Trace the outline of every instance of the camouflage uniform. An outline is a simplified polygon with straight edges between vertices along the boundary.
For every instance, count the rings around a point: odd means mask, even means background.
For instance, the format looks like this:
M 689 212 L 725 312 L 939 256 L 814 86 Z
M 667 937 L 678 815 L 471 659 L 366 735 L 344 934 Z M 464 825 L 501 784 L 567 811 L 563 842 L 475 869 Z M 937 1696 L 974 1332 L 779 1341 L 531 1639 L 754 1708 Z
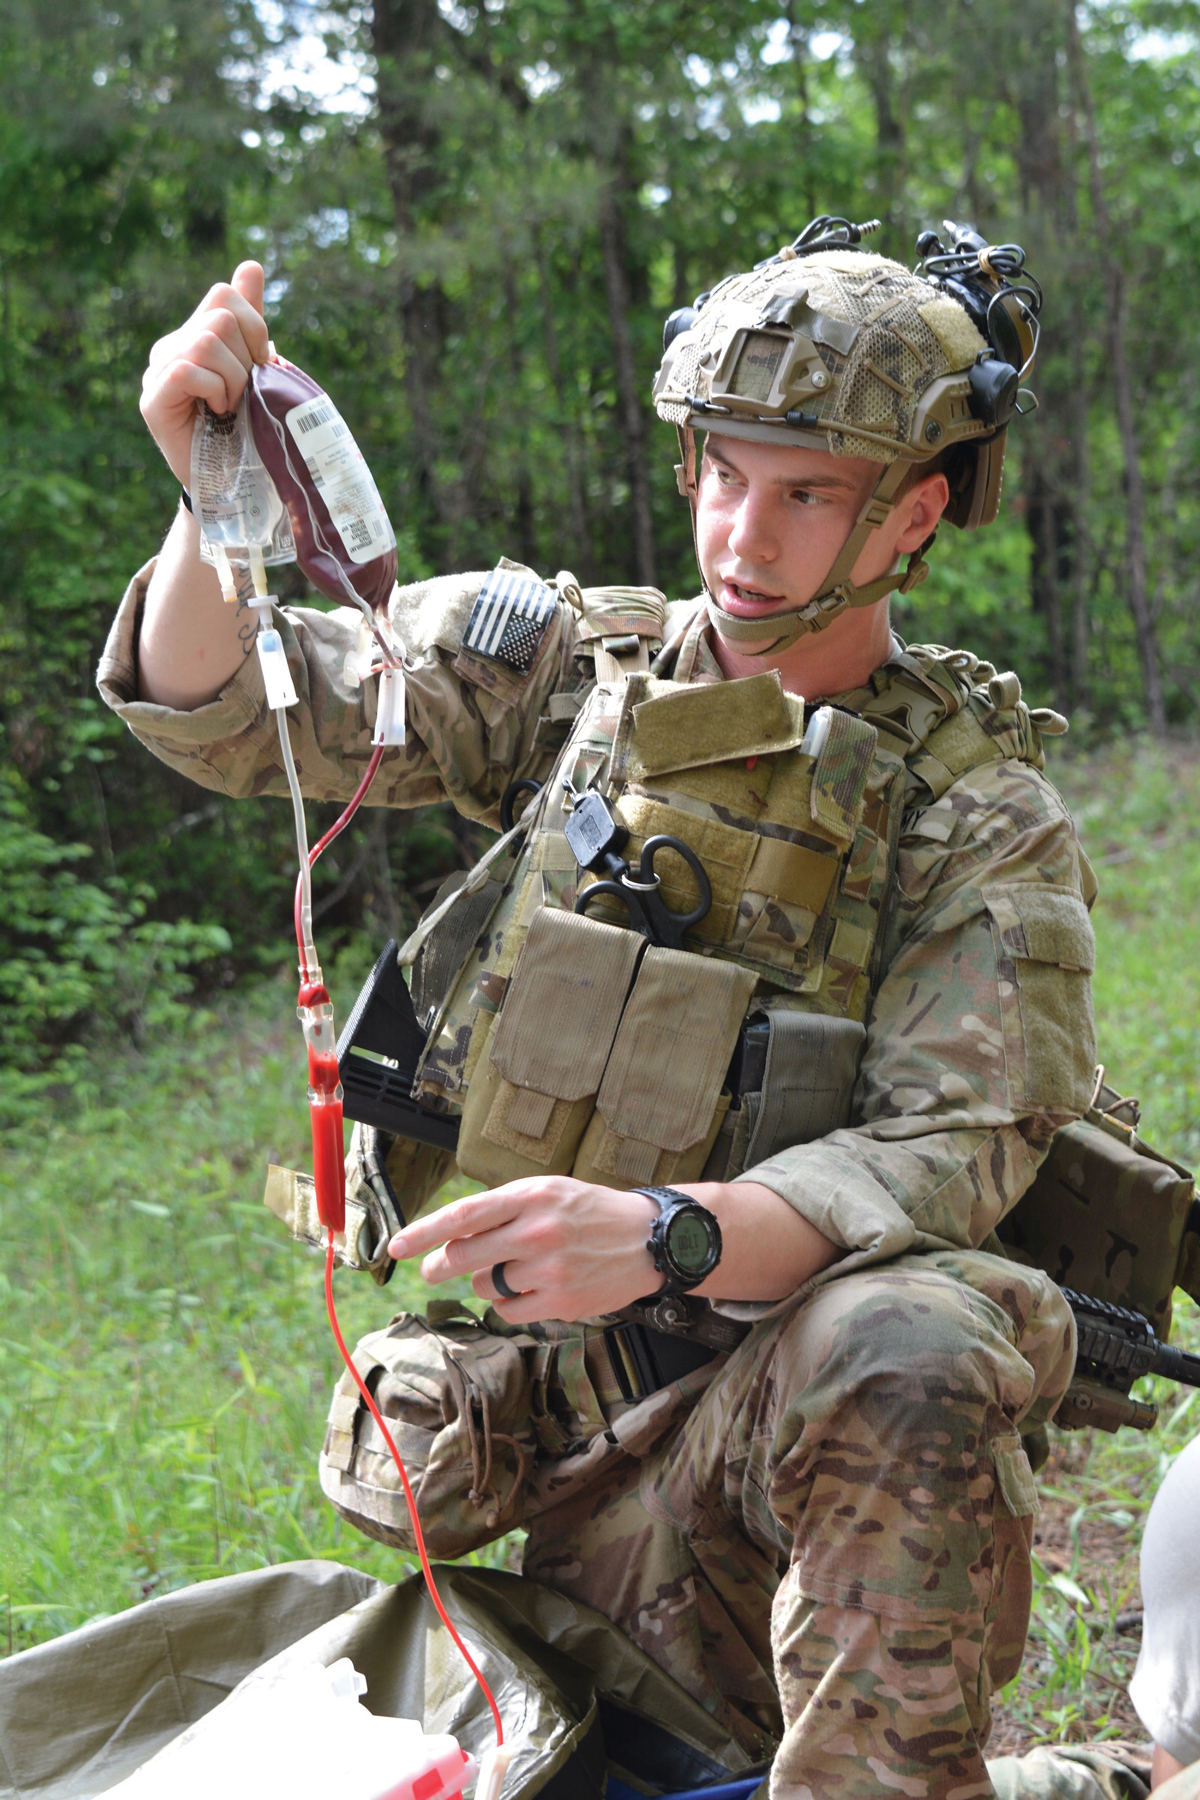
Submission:
M 983 1759 L 991 1688 L 1016 1672 L 1025 1640 L 1034 1491 L 1017 1428 L 1046 1418 L 1068 1384 L 1075 1350 L 1071 1317 L 1045 1276 L 1002 1260 L 991 1231 L 1030 1183 L 1055 1128 L 1085 1110 L 1094 1056 L 1084 950 L 1026 929 L 1010 903 L 1024 888 L 1090 903 L 1095 890 L 1066 809 L 1035 763 L 998 739 L 996 757 L 905 814 L 852 1126 L 772 1156 L 744 1174 L 775 1189 L 846 1253 L 786 1302 L 722 1307 L 754 1327 L 737 1352 L 638 1404 L 568 1454 L 543 1452 L 508 1504 L 452 1536 L 454 1553 L 518 1522 L 527 1526 L 526 1572 L 600 1607 L 759 1755 L 775 1750 L 772 1796 L 986 1795 L 993 1791 Z M 462 813 L 495 826 L 502 790 L 517 775 L 544 781 L 564 744 L 590 678 L 572 613 L 560 606 L 519 676 L 464 651 L 463 632 L 482 578 L 464 575 L 400 591 L 393 613 L 415 663 L 408 677 L 409 745 L 384 760 L 371 800 L 409 808 L 448 795 Z M 236 796 L 286 792 L 274 731 L 252 658 L 213 704 L 182 714 L 136 701 L 135 632 L 144 574 L 127 595 L 100 666 L 101 692 L 155 754 L 209 788 Z M 356 625 L 348 616 L 293 609 L 277 615 L 302 705 L 291 726 L 305 793 L 324 800 L 349 796 L 369 756 L 374 684 L 358 688 L 343 673 Z M 924 664 L 900 645 L 866 689 L 838 698 L 849 709 L 920 691 Z M 701 613 L 684 632 L 670 675 L 684 683 L 720 681 Z M 435 1555 L 442 1519 L 429 1520 Z

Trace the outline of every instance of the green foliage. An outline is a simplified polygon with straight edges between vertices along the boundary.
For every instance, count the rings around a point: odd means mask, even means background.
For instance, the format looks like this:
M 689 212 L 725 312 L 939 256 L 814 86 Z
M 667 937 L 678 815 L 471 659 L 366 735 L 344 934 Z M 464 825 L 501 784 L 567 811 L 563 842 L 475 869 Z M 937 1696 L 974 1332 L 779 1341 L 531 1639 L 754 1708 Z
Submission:
M 101 885 L 84 879 L 73 868 L 92 856 L 85 844 L 60 845 L 33 828 L 10 779 L 0 783 L 0 883 L 7 899 L 0 925 L 0 977 L 5 993 L 6 1059 L 13 1065 L 6 1077 L 0 1119 L 20 1113 L 24 1101 L 51 1086 L 86 1079 L 89 1059 L 84 1043 L 66 1040 L 79 1022 L 103 1019 L 107 1032 L 124 1031 L 140 1044 L 149 1030 L 183 1023 L 187 1013 L 182 1001 L 193 989 L 188 969 L 231 949 L 229 934 L 220 926 L 156 920 L 146 916 L 155 895 L 148 889 L 130 891 L 114 878 Z
M 1200 854 L 1193 824 L 1200 801 L 1200 760 L 1194 743 L 1162 748 L 1127 741 L 1099 755 L 1059 759 L 1051 772 L 1070 800 L 1101 886 L 1093 916 L 1097 934 L 1096 1007 L 1099 1052 L 1118 1091 L 1140 1095 L 1148 1142 L 1192 1168 L 1200 1161 L 1200 1075 L 1195 1058 L 1198 972 L 1192 923 L 1200 906 Z M 1128 1714 L 1116 1713 L 1136 1661 L 1137 1638 L 1117 1629 L 1120 1614 L 1140 1604 L 1133 1563 L 1089 1564 L 1081 1548 L 1081 1533 L 1098 1527 L 1136 1546 L 1151 1501 L 1171 1459 L 1194 1437 L 1200 1417 L 1200 1392 L 1149 1379 L 1134 1391 L 1160 1407 L 1160 1423 L 1152 1433 L 1052 1433 L 1055 1453 L 1040 1485 L 1044 1502 L 1070 1509 L 1067 1568 L 1055 1569 L 1035 1556 L 1034 1614 L 1029 1649 L 1021 1674 L 1002 1695 L 1009 1712 L 1039 1742 L 1082 1742 L 1128 1734 Z M 1171 1341 L 1200 1353 L 1200 1308 L 1179 1294 Z

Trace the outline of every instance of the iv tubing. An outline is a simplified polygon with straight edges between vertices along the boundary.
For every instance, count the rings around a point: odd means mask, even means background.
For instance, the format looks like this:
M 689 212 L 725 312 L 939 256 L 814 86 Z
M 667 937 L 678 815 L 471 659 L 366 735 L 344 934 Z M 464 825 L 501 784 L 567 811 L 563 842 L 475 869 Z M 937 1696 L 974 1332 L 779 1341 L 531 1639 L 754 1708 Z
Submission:
M 278 708 L 276 715 L 281 752 L 287 776 L 292 805 L 299 866 L 294 907 L 295 924 L 302 974 L 306 979 L 318 966 L 312 936 L 311 867 L 319 850 L 310 854 L 302 795 L 286 722 L 286 709 Z M 343 816 L 319 848 L 347 822 L 355 809 L 364 789 L 360 789 Z M 372 766 L 368 772 L 373 776 L 375 770 Z
M 388 1427 L 349 1353 L 340 1330 L 333 1301 L 332 1280 L 334 1261 L 334 1234 L 331 1229 L 328 1233 L 325 1266 L 325 1294 L 330 1323 L 341 1356 L 390 1452 L 401 1479 L 421 1566 L 429 1593 L 439 1617 L 482 1691 L 492 1714 L 498 1747 L 504 1743 L 503 1725 L 497 1703 L 485 1678 L 448 1615 L 437 1588 L 427 1553 L 416 1504 L 405 1468 Z
M 300 854 L 300 868 L 297 879 L 294 907 L 297 940 L 302 957 L 316 961 L 312 943 L 311 898 L 311 868 L 324 849 L 349 823 L 373 781 L 385 748 L 381 745 L 374 750 L 359 785 L 344 811 L 312 850 L 308 851 L 306 835 L 300 836 L 304 830 L 302 802 L 298 797 L 298 782 L 292 786 L 291 778 L 295 768 L 289 742 L 285 751 L 285 768 L 290 764 L 289 775 L 294 810 L 298 809 L 297 843 Z M 286 729 L 281 723 L 281 740 L 286 742 Z
M 331 1329 L 343 1361 L 385 1441 L 400 1476 L 426 1586 L 437 1613 L 485 1697 L 493 1719 L 498 1750 L 504 1743 L 503 1724 L 497 1703 L 487 1681 L 452 1622 L 437 1589 L 408 1475 L 388 1427 L 352 1360 L 341 1331 L 333 1299 L 334 1231 L 328 1228 L 325 1267 L 325 1299 Z M 276 708 L 276 721 L 293 807 L 300 864 L 295 897 L 295 913 L 302 979 L 319 968 L 312 942 L 311 911 L 311 867 L 325 848 L 350 822 L 371 784 L 383 754 L 383 746 L 376 747 L 356 791 L 337 820 L 309 852 L 302 794 L 287 731 L 285 708 Z

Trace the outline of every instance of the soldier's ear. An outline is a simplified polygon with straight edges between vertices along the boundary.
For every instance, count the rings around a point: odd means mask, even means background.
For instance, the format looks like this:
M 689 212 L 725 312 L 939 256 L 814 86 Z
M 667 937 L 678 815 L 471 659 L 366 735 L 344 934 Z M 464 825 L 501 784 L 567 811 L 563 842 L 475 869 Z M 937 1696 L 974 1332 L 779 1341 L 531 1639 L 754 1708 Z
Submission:
M 935 530 L 949 502 L 949 487 L 946 475 L 938 471 L 914 481 L 897 504 L 903 513 L 901 529 L 895 545 L 897 552 L 905 553 L 919 548 Z

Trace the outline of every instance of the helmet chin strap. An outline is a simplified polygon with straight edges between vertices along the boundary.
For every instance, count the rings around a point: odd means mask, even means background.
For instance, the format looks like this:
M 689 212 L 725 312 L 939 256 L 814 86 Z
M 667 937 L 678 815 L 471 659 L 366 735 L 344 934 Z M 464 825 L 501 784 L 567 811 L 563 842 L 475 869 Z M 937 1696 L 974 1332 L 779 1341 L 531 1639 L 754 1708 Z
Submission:
M 910 556 L 902 577 L 893 571 L 862 584 L 854 584 L 850 575 L 873 531 L 885 523 L 894 509 L 894 496 L 908 473 L 908 461 L 898 458 L 885 467 L 828 574 L 823 590 L 799 610 L 752 620 L 735 615 L 721 607 L 705 586 L 707 611 L 712 625 L 741 655 L 756 656 L 782 652 L 807 633 L 821 631 L 848 609 L 874 605 L 892 592 L 907 593 L 921 583 L 929 571 L 924 556 L 934 541 L 935 531 Z M 694 434 L 690 427 L 677 427 L 682 459 L 676 470 L 678 491 L 689 500 L 697 562 L 700 567 L 697 525 L 698 490 L 695 469 Z

